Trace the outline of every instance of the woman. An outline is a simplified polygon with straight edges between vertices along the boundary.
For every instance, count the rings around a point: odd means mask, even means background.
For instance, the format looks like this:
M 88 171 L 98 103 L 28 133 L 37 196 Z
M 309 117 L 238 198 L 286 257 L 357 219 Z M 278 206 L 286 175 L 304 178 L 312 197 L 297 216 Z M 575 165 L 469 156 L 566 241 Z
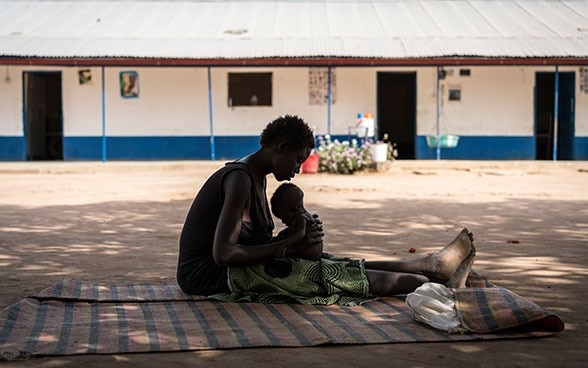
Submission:
M 303 120 L 296 116 L 285 115 L 269 123 L 260 135 L 260 148 L 255 152 L 236 161 L 228 163 L 212 175 L 203 185 L 189 210 L 181 235 L 177 279 L 179 285 L 185 293 L 207 295 L 230 292 L 228 269 L 240 269 L 262 265 L 283 257 L 299 259 L 302 253 L 309 262 L 321 260 L 323 231 L 321 222 L 316 215 L 311 226 L 293 231 L 290 237 L 283 239 L 273 237 L 274 225 L 269 208 L 266 192 L 266 177 L 272 173 L 277 181 L 289 181 L 300 171 L 300 167 L 315 146 L 313 132 Z M 455 240 L 440 251 L 421 259 L 408 261 L 359 262 L 359 272 L 366 291 L 374 295 L 385 296 L 409 292 L 429 280 L 447 282 L 451 285 L 463 282 L 463 275 L 456 281 L 454 274 L 469 272 L 467 265 L 473 257 L 471 234 L 464 229 Z

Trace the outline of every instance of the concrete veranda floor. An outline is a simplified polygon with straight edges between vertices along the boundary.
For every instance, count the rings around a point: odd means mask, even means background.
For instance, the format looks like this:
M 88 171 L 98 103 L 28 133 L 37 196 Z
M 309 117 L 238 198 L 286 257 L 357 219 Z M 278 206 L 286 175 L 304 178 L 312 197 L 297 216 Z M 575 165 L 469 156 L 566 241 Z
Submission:
M 41 357 L 26 361 L 3 363 L 7 366 L 63 367 L 151 367 L 155 366 L 258 367 L 330 366 L 416 367 L 588 367 L 588 306 L 588 162 L 488 161 L 443 161 L 395 161 L 388 172 L 372 172 L 346 176 L 323 174 L 301 174 L 293 180 L 305 190 L 308 209 L 321 214 L 326 230 L 325 248 L 330 252 L 353 257 L 403 259 L 421 256 L 444 245 L 464 226 L 474 232 L 478 251 L 474 268 L 495 282 L 559 314 L 566 324 L 566 331 L 547 338 L 458 343 L 392 344 L 303 348 L 272 348 L 144 354 Z M 120 283 L 150 281 L 174 281 L 178 238 L 186 211 L 201 184 L 223 162 L 197 161 L 175 162 L 36 162 L 0 163 L 0 309 L 65 277 L 85 281 Z M 270 177 L 268 181 L 268 193 L 278 184 Z M 413 246 L 417 253 L 407 252 Z

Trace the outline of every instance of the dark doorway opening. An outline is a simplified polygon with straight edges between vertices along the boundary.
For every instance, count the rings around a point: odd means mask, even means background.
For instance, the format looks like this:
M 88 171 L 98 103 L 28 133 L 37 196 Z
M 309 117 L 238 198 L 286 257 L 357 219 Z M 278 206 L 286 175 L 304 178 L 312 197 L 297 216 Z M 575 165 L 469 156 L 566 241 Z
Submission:
M 378 104 L 377 119 L 378 139 L 382 139 L 386 133 L 391 141 L 397 143 L 398 155 L 398 159 L 415 159 L 416 119 L 416 72 L 401 73 L 393 72 L 378 72 L 377 77 L 377 98 Z
M 62 80 L 60 72 L 24 72 L 24 112 L 25 128 L 27 160 L 63 160 L 63 124 L 62 101 Z
M 559 77 L 557 125 L 557 131 L 555 129 L 555 73 L 549 72 L 536 72 L 535 97 L 535 136 L 536 160 L 553 160 L 555 151 L 558 160 L 570 160 L 574 159 L 574 147 L 575 125 L 574 119 L 575 99 L 574 85 L 575 81 L 575 72 L 565 72 L 559 73 Z M 555 144 L 555 136 L 557 132 L 557 144 Z

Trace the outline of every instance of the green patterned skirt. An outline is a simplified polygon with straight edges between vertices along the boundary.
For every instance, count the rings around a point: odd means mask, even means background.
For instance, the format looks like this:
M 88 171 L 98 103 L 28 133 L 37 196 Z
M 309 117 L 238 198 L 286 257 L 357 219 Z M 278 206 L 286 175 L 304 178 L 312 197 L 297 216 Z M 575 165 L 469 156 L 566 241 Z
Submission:
M 275 259 L 263 264 L 244 267 L 228 267 L 228 281 L 231 292 L 208 296 L 213 299 L 230 302 L 253 302 L 269 304 L 283 303 L 324 305 L 337 304 L 349 306 L 354 306 L 377 298 L 369 293 L 369 285 L 364 266 L 364 260 L 337 257 L 324 253 L 320 261 L 311 261 L 302 259 L 288 258 Z

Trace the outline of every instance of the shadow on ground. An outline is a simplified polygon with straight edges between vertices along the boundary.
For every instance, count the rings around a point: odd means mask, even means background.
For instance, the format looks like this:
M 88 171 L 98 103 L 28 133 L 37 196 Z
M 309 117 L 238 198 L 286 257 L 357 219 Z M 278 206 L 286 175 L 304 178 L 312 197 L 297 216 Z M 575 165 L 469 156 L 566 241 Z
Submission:
M 501 357 L 493 357 L 504 366 L 547 366 L 558 361 L 556 354 L 563 349 L 574 354 L 567 366 L 578 366 L 588 359 L 583 347 L 588 334 L 585 301 L 588 297 L 585 284 L 588 273 L 585 263 L 588 258 L 588 203 L 580 201 L 513 199 L 500 202 L 464 204 L 430 200 L 385 199 L 351 209 L 328 207 L 313 203 L 308 206 L 311 211 L 321 214 L 327 233 L 325 251 L 353 257 L 403 259 L 419 257 L 448 243 L 462 227 L 468 227 L 475 235 L 478 252 L 475 268 L 493 281 L 558 313 L 568 327 L 560 336 L 512 345 Z M 173 200 L 168 202 L 132 201 L 107 202 L 88 205 L 29 207 L 0 205 L 0 309 L 64 278 L 105 283 L 128 283 L 150 281 L 174 281 L 179 233 L 191 200 Z M 273 354 L 259 354 L 272 349 L 252 349 L 248 352 L 222 351 L 148 355 L 94 356 L 86 366 L 97 366 L 126 361 L 138 365 L 168 361 L 188 365 L 197 362 L 208 365 L 237 364 L 245 359 L 259 367 L 281 365 L 286 366 L 315 362 L 324 354 L 329 354 L 331 360 L 325 366 L 364 364 L 363 356 L 370 355 L 370 364 L 385 364 L 397 354 L 403 354 L 403 366 L 425 366 L 432 360 L 418 354 L 436 354 L 440 366 L 465 366 L 472 363 L 472 353 L 487 353 L 485 359 L 494 355 L 493 349 L 504 347 L 499 342 L 447 344 L 447 349 L 439 349 L 439 344 L 414 344 L 410 348 L 387 345 L 364 347 L 293 349 L 273 349 Z M 78 357 L 60 357 L 48 359 L 36 359 L 37 363 L 58 366 L 81 364 Z M 494 366 L 487 361 L 474 366 Z M 408 248 L 415 248 L 416 253 L 409 253 Z

